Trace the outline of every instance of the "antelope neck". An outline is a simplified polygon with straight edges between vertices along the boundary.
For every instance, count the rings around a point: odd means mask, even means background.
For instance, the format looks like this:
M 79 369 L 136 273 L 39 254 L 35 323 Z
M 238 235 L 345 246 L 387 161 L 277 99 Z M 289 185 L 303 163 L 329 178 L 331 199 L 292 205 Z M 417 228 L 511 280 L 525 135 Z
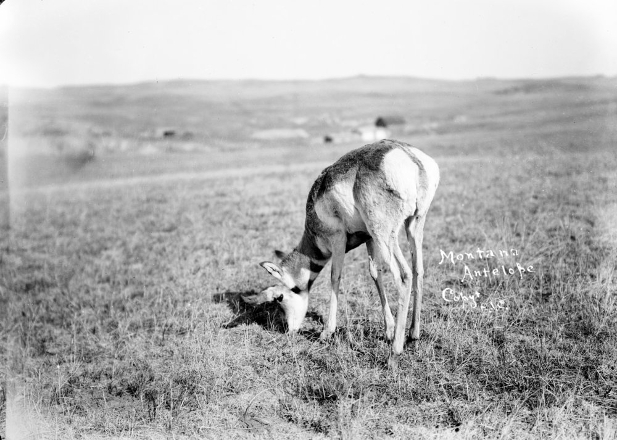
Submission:
M 299 285 L 294 285 L 290 290 L 298 295 L 303 289 L 299 286 L 303 286 L 306 281 L 306 290 L 310 290 L 313 283 L 324 266 L 325 265 L 316 262 L 314 257 L 311 256 L 311 249 L 305 250 L 300 246 L 295 249 L 289 258 L 290 262 L 293 261 L 296 265 L 309 270 L 309 275 L 308 280 L 303 279 L 295 281 L 301 284 Z

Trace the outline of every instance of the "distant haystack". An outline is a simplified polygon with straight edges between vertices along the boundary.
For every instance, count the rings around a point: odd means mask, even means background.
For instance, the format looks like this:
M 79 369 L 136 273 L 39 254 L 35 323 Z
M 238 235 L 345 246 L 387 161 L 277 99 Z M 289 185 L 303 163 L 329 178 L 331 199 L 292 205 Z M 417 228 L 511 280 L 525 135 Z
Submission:
M 406 121 L 402 116 L 391 115 L 389 116 L 380 116 L 376 119 L 375 124 L 376 127 L 381 127 L 386 128 L 395 125 L 404 125 Z
M 300 138 L 304 139 L 309 137 L 308 133 L 304 129 L 294 128 L 293 129 L 287 128 L 283 128 L 281 129 L 271 129 L 258 131 L 253 133 L 252 136 L 253 139 L 266 140 L 277 140 L 296 139 Z
M 164 127 L 156 129 L 155 133 L 155 137 L 158 138 L 171 138 L 176 136 L 177 135 L 177 131 L 175 128 L 171 127 Z
M 184 139 L 184 140 L 193 138 L 193 133 L 189 131 L 181 131 L 173 127 L 160 127 L 147 130 L 140 133 L 139 136 L 142 139 L 150 140 L 167 139 Z

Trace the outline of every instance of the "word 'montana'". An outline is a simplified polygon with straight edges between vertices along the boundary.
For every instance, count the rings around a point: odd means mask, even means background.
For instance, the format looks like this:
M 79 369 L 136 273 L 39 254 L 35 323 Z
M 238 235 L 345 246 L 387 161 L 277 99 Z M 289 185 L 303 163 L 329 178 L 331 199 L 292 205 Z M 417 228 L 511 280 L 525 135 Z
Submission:
M 486 260 L 498 257 L 516 257 L 520 253 L 515 249 L 494 251 L 489 249 L 485 250 L 478 249 L 473 252 L 466 252 L 455 254 L 451 251 L 447 253 L 440 249 L 441 258 L 440 265 L 447 261 L 454 265 L 458 262 L 473 260 Z M 497 267 L 491 268 L 486 267 L 480 270 L 471 270 L 464 262 L 464 275 L 461 281 L 472 281 L 476 278 L 483 277 L 485 278 L 512 275 L 518 272 L 521 279 L 523 278 L 523 273 L 532 273 L 534 270 L 532 265 L 525 267 L 517 262 L 516 268 L 512 267 L 507 268 L 503 265 Z
M 482 250 L 478 247 L 477 250 L 473 252 L 465 252 L 454 255 L 453 250 L 446 254 L 443 250 L 440 249 L 441 258 L 440 265 L 445 261 L 448 260 L 453 264 L 460 262 L 464 260 L 487 259 L 494 258 L 498 256 L 493 250 Z M 500 257 L 514 256 L 518 256 L 519 252 L 515 249 L 510 249 L 510 251 L 504 250 L 499 250 L 498 252 Z M 476 258 L 474 254 L 478 256 Z

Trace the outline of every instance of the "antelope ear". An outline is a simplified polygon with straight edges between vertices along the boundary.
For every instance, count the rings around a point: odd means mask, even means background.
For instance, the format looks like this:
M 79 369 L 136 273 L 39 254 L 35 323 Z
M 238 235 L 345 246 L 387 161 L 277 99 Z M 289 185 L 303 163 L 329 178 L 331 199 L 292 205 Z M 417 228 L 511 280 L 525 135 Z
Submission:
M 261 266 L 269 272 L 269 273 L 280 281 L 282 281 L 282 270 L 275 264 L 271 262 L 266 261 L 259 264 Z
M 278 259 L 283 260 L 286 256 L 287 254 L 279 250 L 275 250 L 274 252 L 277 258 L 280 258 Z

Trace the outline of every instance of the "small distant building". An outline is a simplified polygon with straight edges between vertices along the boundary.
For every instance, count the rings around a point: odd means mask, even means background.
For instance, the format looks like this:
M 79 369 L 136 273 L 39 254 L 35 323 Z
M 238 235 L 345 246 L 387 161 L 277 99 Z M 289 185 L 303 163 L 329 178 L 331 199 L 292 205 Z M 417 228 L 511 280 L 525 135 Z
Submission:
M 355 128 L 349 130 L 345 130 L 338 132 L 331 132 L 325 135 L 321 140 L 325 143 L 338 143 L 357 142 L 359 138 L 364 142 L 375 142 L 392 137 L 392 126 L 401 125 L 405 125 L 405 121 L 403 117 L 399 116 L 379 116 L 372 125 L 358 126 L 358 121 L 352 120 L 340 121 L 340 126 L 343 127 Z
M 361 127 L 355 130 L 361 137 L 362 141 L 367 142 L 374 142 L 389 138 L 391 134 L 389 130 L 384 127 L 376 126 L 364 126 L 366 127 Z
M 390 116 L 380 116 L 376 119 L 375 124 L 376 127 L 381 127 L 386 128 L 395 125 L 405 125 L 405 119 L 401 116 L 392 115 Z

